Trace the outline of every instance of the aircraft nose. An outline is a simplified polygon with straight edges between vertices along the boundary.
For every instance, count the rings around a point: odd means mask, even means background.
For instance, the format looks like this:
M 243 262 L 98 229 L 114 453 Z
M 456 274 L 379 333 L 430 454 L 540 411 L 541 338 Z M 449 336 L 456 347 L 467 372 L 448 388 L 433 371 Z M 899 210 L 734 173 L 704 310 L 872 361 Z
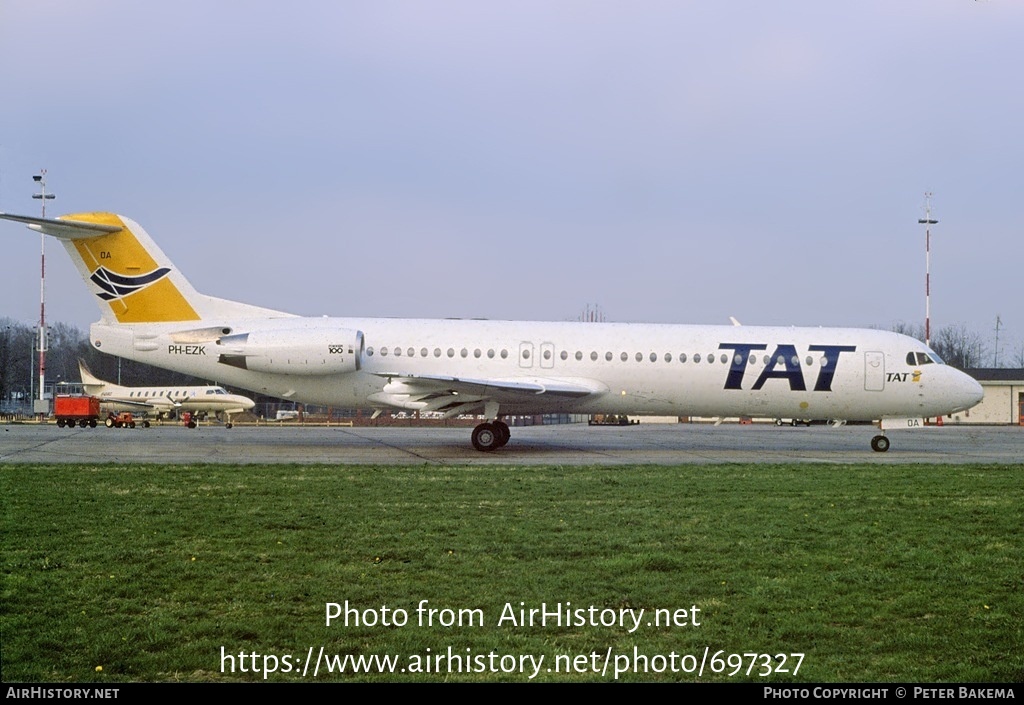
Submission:
M 959 383 L 957 391 L 958 402 L 960 403 L 959 410 L 965 410 L 971 408 L 981 402 L 984 396 L 984 390 L 978 381 L 966 373 L 960 372 Z

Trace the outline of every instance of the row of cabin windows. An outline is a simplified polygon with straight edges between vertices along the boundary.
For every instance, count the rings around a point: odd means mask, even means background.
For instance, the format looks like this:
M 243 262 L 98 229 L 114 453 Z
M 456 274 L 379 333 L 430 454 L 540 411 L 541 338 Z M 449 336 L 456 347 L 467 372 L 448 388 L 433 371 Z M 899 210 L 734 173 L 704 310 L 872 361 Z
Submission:
M 157 390 L 148 390 L 144 391 L 134 391 L 129 394 L 130 398 L 135 396 L 142 397 L 165 396 L 169 394 L 172 396 L 185 396 L 188 394 L 183 391 L 178 391 L 172 392 Z
M 651 362 L 656 362 L 660 359 L 668 363 L 675 359 L 684 364 L 689 360 L 696 363 L 706 360 L 710 365 L 719 360 L 723 364 L 730 363 L 730 355 L 722 352 L 716 359 L 716 353 L 711 353 L 704 357 L 698 352 L 690 357 L 684 352 L 674 358 L 672 353 L 659 354 L 652 351 L 646 358 Z M 508 358 L 509 352 L 506 348 L 497 353 L 493 349 L 488 349 L 485 353 L 478 347 L 471 352 L 465 347 L 457 352 L 460 357 L 467 358 L 471 355 L 475 358 L 480 358 L 486 354 L 487 358 L 492 359 L 497 355 L 502 359 Z M 381 356 L 392 354 L 397 357 L 404 355 L 410 357 L 416 357 L 416 350 L 410 346 L 404 351 L 399 347 L 390 348 L 383 347 L 378 350 Z M 731 360 L 735 365 L 743 364 L 743 357 L 736 353 Z M 613 361 L 616 356 L 610 350 L 603 355 L 604 361 Z M 622 351 L 617 358 L 624 363 L 630 359 L 630 354 Z M 747 359 L 747 364 L 754 365 L 759 359 L 752 352 Z M 544 349 L 541 356 L 546 360 L 550 360 L 553 354 L 550 349 Z M 520 354 L 524 360 L 530 359 L 531 349 L 523 349 Z M 589 355 L 590 361 L 598 361 L 601 357 L 598 352 L 592 351 Z M 573 357 L 577 361 L 582 361 L 585 357 L 583 351 L 576 351 Z M 812 366 L 816 360 L 809 354 L 804 361 L 805 366 Z M 638 352 L 633 356 L 636 362 L 643 362 L 645 358 L 644 353 Z M 559 354 L 560 360 L 567 361 L 570 355 L 568 351 L 562 350 Z M 446 352 L 447 357 L 454 358 L 457 354 L 455 348 L 448 348 Z M 826 368 L 830 363 L 829 358 L 822 356 L 818 362 Z M 800 358 L 793 355 L 789 362 L 794 366 L 800 365 Z M 771 355 L 763 355 L 761 359 L 765 366 L 771 362 Z M 787 364 L 784 356 L 777 356 L 775 363 L 781 365 Z M 421 348 L 419 352 L 420 357 L 429 357 L 428 348 Z M 434 347 L 433 356 L 439 359 L 442 355 L 442 350 Z M 365 353 L 372 357 L 375 353 L 374 347 L 368 347 Z
M 133 397 L 147 398 L 155 396 L 175 396 L 180 397 L 189 396 L 189 392 L 181 390 L 173 391 L 175 392 L 145 390 L 147 391 L 132 391 L 128 396 Z M 205 390 L 204 394 L 208 395 L 213 394 L 226 394 L 226 391 L 220 388 Z

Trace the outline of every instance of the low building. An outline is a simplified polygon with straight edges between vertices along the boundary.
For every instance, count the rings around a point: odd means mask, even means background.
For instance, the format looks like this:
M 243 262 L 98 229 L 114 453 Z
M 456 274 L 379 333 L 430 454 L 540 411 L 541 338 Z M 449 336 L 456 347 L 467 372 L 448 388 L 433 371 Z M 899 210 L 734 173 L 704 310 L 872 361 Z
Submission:
M 981 384 L 984 390 L 984 397 L 981 403 L 970 410 L 953 415 L 951 421 L 962 423 L 1005 424 L 1022 425 L 1022 410 L 1024 410 L 1024 369 L 992 368 L 977 368 L 964 370 Z

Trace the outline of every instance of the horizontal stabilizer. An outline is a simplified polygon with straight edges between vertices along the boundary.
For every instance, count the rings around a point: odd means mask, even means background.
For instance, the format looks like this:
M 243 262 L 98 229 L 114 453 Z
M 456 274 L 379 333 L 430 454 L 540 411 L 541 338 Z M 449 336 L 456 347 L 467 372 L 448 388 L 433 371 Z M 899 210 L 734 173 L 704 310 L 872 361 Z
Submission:
M 24 223 L 34 230 L 65 240 L 97 237 L 122 230 L 121 226 L 71 220 L 51 219 L 0 213 L 0 219 L 4 219 Z

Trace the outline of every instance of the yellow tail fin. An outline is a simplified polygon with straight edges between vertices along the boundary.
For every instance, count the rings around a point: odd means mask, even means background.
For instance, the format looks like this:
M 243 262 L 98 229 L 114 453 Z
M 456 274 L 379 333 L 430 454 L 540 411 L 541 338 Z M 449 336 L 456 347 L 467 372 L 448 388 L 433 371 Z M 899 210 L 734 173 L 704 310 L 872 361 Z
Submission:
M 85 213 L 65 216 L 60 220 L 116 226 L 118 230 L 94 236 L 64 239 L 65 246 L 77 263 L 87 271 L 90 288 L 96 297 L 109 306 L 110 313 L 119 323 L 194 321 L 202 318 L 185 296 L 195 292 L 137 223 L 110 213 Z
M 49 219 L 0 213 L 0 218 L 26 223 L 30 228 L 55 237 L 62 242 L 100 307 L 104 321 L 124 324 L 186 322 L 217 318 L 226 316 L 289 315 L 279 312 L 199 294 L 139 224 L 125 217 L 105 212 L 70 214 L 56 219 Z

